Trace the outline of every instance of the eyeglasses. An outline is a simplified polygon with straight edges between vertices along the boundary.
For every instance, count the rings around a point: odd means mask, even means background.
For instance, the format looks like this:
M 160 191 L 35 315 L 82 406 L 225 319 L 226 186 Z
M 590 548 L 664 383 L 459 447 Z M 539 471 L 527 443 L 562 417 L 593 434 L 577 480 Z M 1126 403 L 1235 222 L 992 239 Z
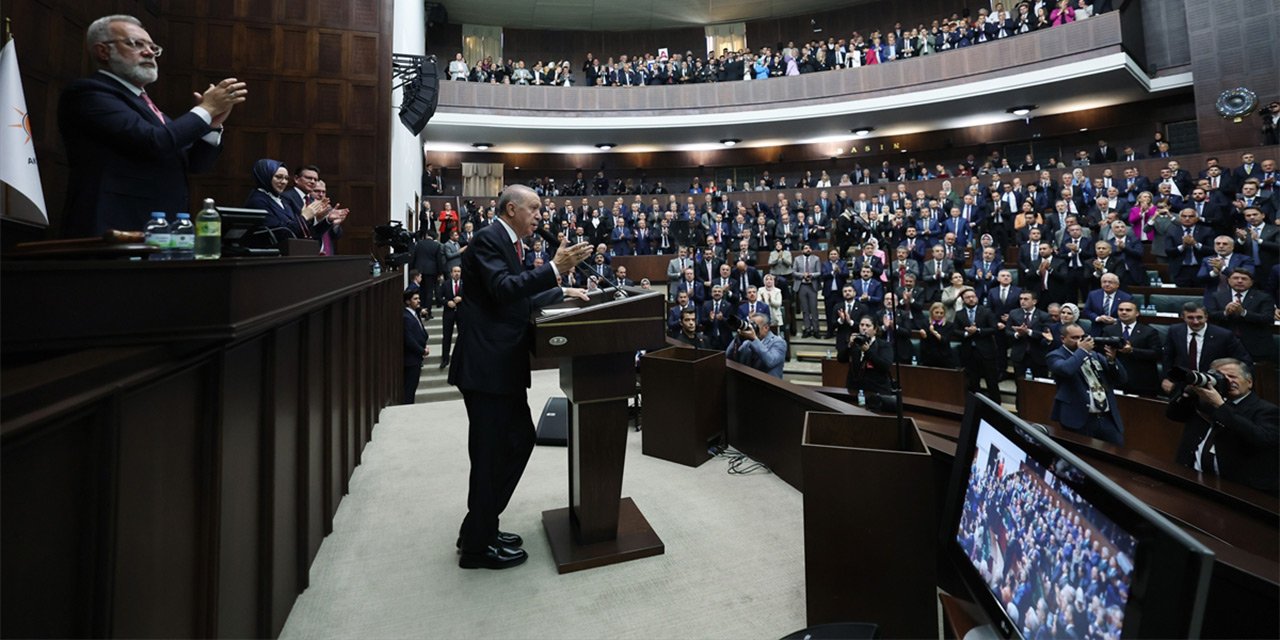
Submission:
M 124 45 L 134 51 L 140 51 L 144 49 L 149 49 L 154 57 L 160 57 L 163 51 L 163 47 L 153 42 L 136 40 L 132 38 L 118 38 L 104 41 L 101 43 L 119 43 Z

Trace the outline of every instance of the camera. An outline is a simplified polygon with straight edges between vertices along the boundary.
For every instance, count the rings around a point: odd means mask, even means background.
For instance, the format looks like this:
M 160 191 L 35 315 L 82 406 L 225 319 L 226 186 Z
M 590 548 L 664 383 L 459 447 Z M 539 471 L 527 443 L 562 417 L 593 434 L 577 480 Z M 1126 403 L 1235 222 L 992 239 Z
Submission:
M 851 346 L 861 347 L 867 344 L 868 338 L 864 335 L 859 333 L 851 334 L 850 341 Z
M 1215 370 L 1202 372 L 1182 367 L 1176 367 L 1169 371 L 1168 377 L 1171 381 L 1195 387 L 1213 389 L 1225 397 L 1229 389 L 1229 384 L 1225 376 Z
M 1118 349 L 1123 348 L 1126 342 L 1122 337 L 1097 336 L 1093 338 L 1095 346 L 1099 348 L 1109 346 Z
M 726 316 L 725 321 L 731 331 L 737 332 L 745 328 L 754 333 L 756 332 L 756 328 L 753 322 L 751 322 L 749 318 L 740 318 L 736 316 Z

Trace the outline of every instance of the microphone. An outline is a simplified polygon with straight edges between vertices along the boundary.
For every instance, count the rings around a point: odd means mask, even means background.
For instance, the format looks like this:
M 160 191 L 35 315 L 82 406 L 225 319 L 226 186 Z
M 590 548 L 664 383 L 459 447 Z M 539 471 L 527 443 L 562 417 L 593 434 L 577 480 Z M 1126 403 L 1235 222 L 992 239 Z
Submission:
M 624 290 L 613 280 L 607 276 L 591 272 L 580 263 L 576 263 L 574 267 L 577 272 L 583 275 L 588 279 L 595 278 L 602 280 L 615 291 L 614 299 L 620 299 L 628 297 L 628 293 Z M 544 241 L 544 246 L 551 247 L 559 247 L 559 241 L 547 228 L 540 226 L 535 229 L 535 233 Z

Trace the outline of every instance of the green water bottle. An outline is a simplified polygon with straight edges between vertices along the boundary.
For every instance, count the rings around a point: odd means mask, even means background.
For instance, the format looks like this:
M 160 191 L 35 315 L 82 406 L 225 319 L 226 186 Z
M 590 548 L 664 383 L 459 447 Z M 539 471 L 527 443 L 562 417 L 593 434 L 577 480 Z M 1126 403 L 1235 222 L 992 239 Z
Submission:
M 196 224 L 195 259 L 219 259 L 221 255 L 221 220 L 212 198 L 205 198 L 202 210 L 198 214 Z

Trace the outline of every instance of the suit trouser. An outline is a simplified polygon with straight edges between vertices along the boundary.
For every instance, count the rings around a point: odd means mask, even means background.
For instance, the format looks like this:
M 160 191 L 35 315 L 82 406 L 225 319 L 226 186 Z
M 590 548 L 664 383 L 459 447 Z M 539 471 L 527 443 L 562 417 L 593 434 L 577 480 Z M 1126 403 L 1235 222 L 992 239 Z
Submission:
M 803 316 L 804 330 L 806 332 L 817 334 L 818 330 L 817 292 L 814 286 L 810 284 L 802 284 L 799 288 L 797 296 Z
M 515 394 L 496 394 L 462 390 L 469 421 L 468 449 L 471 467 L 469 479 L 468 512 L 461 526 L 462 550 L 481 553 L 497 534 L 500 515 L 505 509 L 523 473 L 535 444 L 536 433 L 530 414 L 525 390 L 521 389 Z
M 421 308 L 430 311 L 439 300 L 438 289 L 437 274 L 423 274 L 420 292 L 421 304 Z
M 402 404 L 414 404 L 417 389 L 420 383 L 421 369 L 421 365 L 404 365 L 404 372 Z
M 442 319 L 442 349 L 441 353 L 442 361 L 447 362 L 450 356 L 456 320 L 457 310 L 449 310 L 446 306 Z
M 1107 442 L 1122 446 L 1124 441 L 1122 432 L 1110 413 L 1091 413 L 1085 418 L 1085 423 L 1078 428 L 1073 428 L 1064 424 L 1063 427 L 1078 433 Z
M 997 358 L 986 358 L 975 349 L 967 349 L 962 348 L 961 353 L 968 392 L 979 393 L 980 381 L 985 381 L 985 389 L 982 393 L 998 405 L 1001 401 L 1001 395 L 999 389 L 1000 372 L 997 368 Z

